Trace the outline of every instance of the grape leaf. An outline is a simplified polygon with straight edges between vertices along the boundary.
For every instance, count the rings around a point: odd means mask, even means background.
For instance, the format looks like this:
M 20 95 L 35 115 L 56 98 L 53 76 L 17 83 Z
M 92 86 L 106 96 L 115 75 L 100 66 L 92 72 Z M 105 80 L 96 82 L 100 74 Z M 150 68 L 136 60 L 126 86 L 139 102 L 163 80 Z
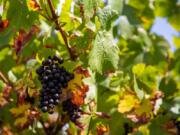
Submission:
M 93 46 L 93 47 L 90 53 L 89 58 L 89 64 L 92 69 L 100 73 L 101 73 L 108 70 L 113 70 L 117 68 L 119 59 L 118 52 L 119 48 L 115 45 L 113 37 L 111 32 L 103 31 L 99 31 L 97 35 L 96 36 Z
M 118 13 L 116 12 L 118 11 L 113 10 L 110 8 L 105 8 L 103 9 L 98 11 L 97 14 L 99 20 L 101 24 L 101 28 L 104 29 L 109 30 L 111 27 L 111 22 L 116 18 Z
M 135 67 L 134 65 L 132 70 L 135 75 L 140 76 L 143 74 L 145 68 L 145 64 L 141 63 L 142 64 L 136 64 Z
M 174 45 L 175 43 L 176 48 L 180 48 L 180 37 L 174 36 L 173 39 Z
M 95 9 L 97 6 L 99 2 L 99 0 L 83 0 L 84 9 L 86 18 L 91 18 L 93 16 Z
M 128 94 L 129 95 L 124 95 L 123 100 L 122 98 L 119 102 L 118 109 L 119 112 L 123 113 L 131 111 L 132 109 L 140 103 L 139 101 L 134 95 Z
M 110 5 L 112 9 L 117 11 L 121 14 L 123 7 L 124 3 L 123 5 L 124 0 L 108 0 L 109 4 Z

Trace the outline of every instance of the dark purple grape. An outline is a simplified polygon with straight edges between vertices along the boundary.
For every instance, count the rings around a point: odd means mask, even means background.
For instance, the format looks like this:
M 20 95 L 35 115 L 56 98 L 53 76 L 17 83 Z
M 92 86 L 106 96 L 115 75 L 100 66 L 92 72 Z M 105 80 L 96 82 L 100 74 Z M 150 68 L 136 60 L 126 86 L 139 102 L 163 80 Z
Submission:
M 58 59 L 59 64 L 61 64 L 65 61 L 61 58 Z
M 75 77 L 74 76 L 74 75 L 70 73 L 62 66 L 59 65 L 63 63 L 63 59 L 55 55 L 55 56 L 52 57 L 50 55 L 47 59 L 42 62 L 42 66 L 39 67 L 36 71 L 37 75 L 38 73 L 38 78 L 41 82 L 42 84 L 42 88 L 40 96 L 40 103 L 41 109 L 44 113 L 45 112 L 53 113 L 55 105 L 55 104 L 57 105 L 60 101 L 60 95 L 62 92 L 62 87 L 64 87 L 64 88 L 68 86 L 68 82 Z M 72 106 L 72 105 L 70 102 L 68 106 L 68 103 L 67 106 L 66 110 L 68 109 L 72 111 L 72 114 L 68 114 L 76 118 L 74 115 L 74 112 L 77 111 L 76 106 Z
M 51 70 L 46 70 L 45 73 L 47 75 L 51 74 Z
M 62 84 L 63 88 L 65 88 L 69 85 L 65 82 Z
M 69 76 L 71 80 L 74 79 L 74 74 L 70 74 Z
M 47 112 L 48 110 L 47 106 L 44 106 L 40 109 L 44 112 Z
M 52 88 L 55 86 L 53 82 L 49 82 L 48 85 L 51 89 Z
M 64 77 L 62 75 L 61 77 L 60 75 L 59 80 L 61 83 L 65 81 Z
M 56 105 L 60 102 L 59 99 L 56 99 L 55 102 Z
M 58 99 L 60 96 L 57 92 L 54 96 L 54 98 Z
M 53 79 L 53 75 L 51 74 L 48 75 L 49 80 Z
M 54 102 L 54 100 L 53 99 L 49 99 L 48 103 L 51 104 L 55 103 Z
M 44 82 L 48 80 L 48 76 L 44 76 L 43 79 Z
M 44 106 L 48 105 L 48 101 L 44 101 L 40 103 L 43 105 Z
M 76 122 L 76 120 L 80 118 L 81 114 L 81 111 L 79 111 L 79 106 L 76 105 L 72 103 L 70 99 L 69 99 L 65 101 L 63 101 L 62 106 L 64 108 L 62 108 L 64 112 L 67 112 L 68 116 L 69 114 L 70 119 L 72 122 Z
M 40 67 L 36 70 L 36 73 L 40 75 L 41 74 L 45 71 L 44 70 L 42 66 Z

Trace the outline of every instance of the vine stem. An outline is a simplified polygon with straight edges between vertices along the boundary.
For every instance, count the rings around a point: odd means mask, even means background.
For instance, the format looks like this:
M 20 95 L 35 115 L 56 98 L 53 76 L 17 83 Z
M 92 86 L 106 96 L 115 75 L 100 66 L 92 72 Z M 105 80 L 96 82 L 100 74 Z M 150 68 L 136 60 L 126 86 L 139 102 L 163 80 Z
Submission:
M 59 32 L 60 32 L 65 44 L 68 51 L 72 60 L 75 60 L 76 57 L 73 52 L 68 42 L 68 40 L 64 31 L 61 27 L 58 20 L 58 16 L 56 15 L 54 7 L 51 0 L 47 0 L 52 16 L 52 19 L 55 23 L 57 30 L 59 30 Z
M 2 80 L 6 83 L 8 83 L 8 79 L 4 76 L 2 72 L 0 70 L 0 78 L 2 78 Z

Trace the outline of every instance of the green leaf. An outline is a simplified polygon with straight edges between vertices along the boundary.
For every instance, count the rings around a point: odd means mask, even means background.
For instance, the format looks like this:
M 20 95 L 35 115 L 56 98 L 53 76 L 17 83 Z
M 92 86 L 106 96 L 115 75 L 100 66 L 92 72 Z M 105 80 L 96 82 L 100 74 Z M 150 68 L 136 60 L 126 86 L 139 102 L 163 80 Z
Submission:
M 146 30 L 140 27 L 136 30 L 138 30 L 139 37 L 144 44 L 149 47 L 152 46 L 152 42 Z
M 24 28 L 27 29 L 31 27 L 38 18 L 38 14 L 37 13 L 33 11 L 29 11 L 27 5 L 26 1 L 10 0 L 9 1 L 9 5 L 7 13 L 7 18 L 9 18 L 10 24 L 9 28 L 19 30 L 20 28 Z
M 176 12 L 172 14 L 168 19 L 168 21 L 172 26 L 174 28 L 178 31 L 180 31 L 180 24 L 179 26 L 180 18 L 180 7 L 178 7 L 179 9 L 174 11 Z
M 134 78 L 134 89 L 139 99 L 142 100 L 144 97 L 144 93 L 138 86 L 135 75 Z
M 33 59 L 29 59 L 31 60 L 28 60 L 26 65 L 27 69 L 33 69 L 37 63 L 37 60 Z
M 175 43 L 176 48 L 180 48 L 180 37 L 174 36 L 173 39 L 174 45 Z
M 17 81 L 17 79 L 13 72 L 10 70 L 8 73 L 8 77 L 10 81 L 15 82 Z
M 123 4 L 124 0 L 108 0 L 109 4 L 113 10 L 115 10 L 119 12 L 120 15 L 121 13 L 123 8 L 124 2 Z
M 96 71 L 100 73 L 101 73 L 108 70 L 113 70 L 117 68 L 119 59 L 118 52 L 118 47 L 115 45 L 113 37 L 111 32 L 103 31 L 99 31 L 97 35 L 96 36 L 93 46 L 93 47 L 90 53 L 89 58 L 89 63 L 91 68 Z
M 155 10 L 154 11 L 156 16 L 165 17 L 166 17 L 170 15 L 172 10 L 173 10 L 175 5 L 176 5 L 176 0 L 170 0 L 172 1 L 166 0 L 155 0 Z
M 127 39 L 132 36 L 133 36 L 134 27 L 130 24 L 126 16 L 122 16 L 120 20 L 119 26 L 120 28 L 121 36 L 126 39 Z
M 165 131 L 166 130 L 162 128 L 164 127 L 162 127 L 164 123 L 166 123 L 168 121 L 169 117 L 165 116 L 158 115 L 160 116 L 157 117 L 153 120 L 151 122 L 148 128 L 149 128 L 150 132 L 150 135 L 171 135 Z
M 0 82 L 0 93 L 6 85 L 5 84 L 1 79 Z
M 113 10 L 110 8 L 105 8 L 103 9 L 98 11 L 97 14 L 98 17 L 101 24 L 101 28 L 104 29 L 109 30 L 111 28 L 111 24 L 114 19 L 116 18 L 118 13 L 114 10 Z
M 140 0 L 129 0 L 128 2 L 128 6 L 129 5 L 136 9 L 140 10 L 144 10 L 147 5 L 148 7 L 149 1 L 150 0 L 142 0 L 144 1 Z
M 143 73 L 145 69 L 145 64 L 141 63 L 142 64 L 138 64 L 134 65 L 132 70 L 135 75 L 137 76 L 141 76 Z
M 160 80 L 159 88 L 162 92 L 163 90 L 163 92 L 166 98 L 167 97 L 172 96 L 177 90 L 177 85 L 174 79 L 169 77 L 165 77 L 163 78 L 162 78 L 161 82 Z
M 87 18 L 91 18 L 92 17 L 94 13 L 94 9 L 98 6 L 99 2 L 99 0 L 83 0 L 84 10 L 86 19 Z

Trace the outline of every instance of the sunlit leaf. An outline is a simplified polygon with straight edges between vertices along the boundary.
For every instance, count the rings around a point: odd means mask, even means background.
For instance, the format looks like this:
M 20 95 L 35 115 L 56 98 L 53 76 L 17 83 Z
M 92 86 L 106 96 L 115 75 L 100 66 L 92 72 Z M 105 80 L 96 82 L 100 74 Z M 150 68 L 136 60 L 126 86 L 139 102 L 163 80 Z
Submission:
M 142 100 L 144 96 L 144 94 L 143 90 L 141 90 L 138 86 L 135 75 L 134 77 L 134 90 L 136 93 L 139 99 Z
M 144 113 L 147 115 L 151 115 L 153 108 L 152 103 L 151 105 L 150 100 L 146 99 L 144 100 L 143 100 L 140 106 L 135 110 L 136 114 L 140 116 L 141 115 Z
M 124 2 L 124 0 L 108 0 L 109 4 L 113 10 L 116 10 L 121 14 L 123 8 Z
M 26 110 L 30 108 L 30 104 L 24 104 L 16 108 L 12 108 L 10 111 L 13 115 L 18 116 L 22 114 L 26 111 L 28 111 Z
M 180 48 L 180 37 L 176 37 L 176 35 L 173 39 L 174 43 L 176 47 L 176 48 Z
M 96 70 L 97 72 L 101 73 L 108 70 L 112 70 L 116 69 L 118 64 L 119 58 L 118 53 L 118 49 L 113 40 L 113 38 L 111 32 L 101 31 L 100 31 L 97 35 L 94 42 L 93 47 L 90 53 L 89 59 L 89 63 L 92 69 Z
M 124 95 L 124 97 L 119 101 L 118 110 L 119 112 L 123 113 L 131 111 L 132 109 L 138 105 L 139 105 L 140 102 L 139 101 L 135 96 L 130 94 L 128 94 Z
M 140 76 L 143 74 L 145 68 L 145 64 L 141 63 L 142 64 L 138 64 L 132 67 L 134 68 L 132 70 L 135 75 Z

